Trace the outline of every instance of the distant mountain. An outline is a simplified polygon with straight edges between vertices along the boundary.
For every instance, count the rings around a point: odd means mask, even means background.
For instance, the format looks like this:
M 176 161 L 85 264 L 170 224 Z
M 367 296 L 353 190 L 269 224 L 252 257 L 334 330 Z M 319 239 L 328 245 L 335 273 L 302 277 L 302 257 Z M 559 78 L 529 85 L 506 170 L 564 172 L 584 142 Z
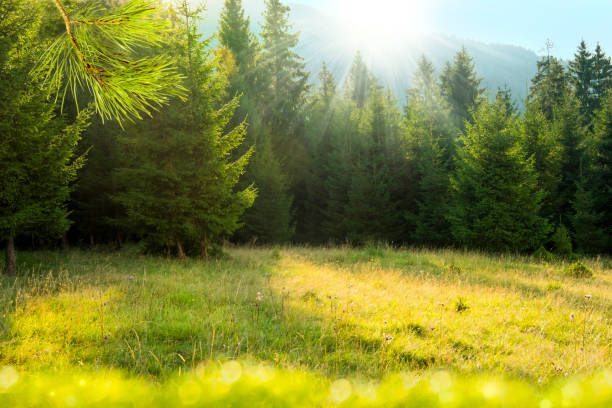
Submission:
M 317 83 L 322 62 L 326 62 L 334 74 L 338 82 L 342 82 L 347 74 L 354 56 L 358 49 L 362 52 L 372 71 L 383 85 L 391 88 L 401 104 L 405 102 L 405 91 L 410 87 L 417 60 L 423 53 L 431 60 L 439 73 L 447 61 L 451 61 L 458 50 L 464 45 L 474 60 L 478 75 L 483 78 L 483 86 L 489 89 L 490 94 L 494 94 L 497 88 L 507 85 L 511 90 L 519 106 L 526 96 L 531 78 L 536 74 L 538 57 L 536 53 L 518 46 L 485 43 L 442 35 L 423 35 L 418 38 L 408 38 L 405 43 L 398 41 L 392 49 L 369 50 L 349 35 L 346 27 L 347 23 L 326 15 L 311 7 L 299 4 L 291 4 L 291 15 L 294 25 L 294 31 L 300 31 L 300 42 L 297 51 L 306 61 L 308 70 L 311 74 L 311 81 Z M 260 29 L 263 1 L 247 1 L 247 11 L 251 16 L 252 30 L 258 33 Z M 211 34 L 217 30 L 219 7 L 211 7 L 202 27 L 204 34 Z

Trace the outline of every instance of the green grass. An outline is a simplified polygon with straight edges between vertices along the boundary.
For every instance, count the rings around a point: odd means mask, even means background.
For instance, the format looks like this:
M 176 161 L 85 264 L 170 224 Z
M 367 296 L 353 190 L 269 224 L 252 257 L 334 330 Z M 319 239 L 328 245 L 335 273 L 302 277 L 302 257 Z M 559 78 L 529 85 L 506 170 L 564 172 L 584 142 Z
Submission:
M 212 362 L 200 365 L 191 372 L 156 385 L 142 379 L 127 378 L 115 372 L 92 372 L 77 370 L 69 374 L 50 373 L 20 376 L 13 368 L 0 368 L 0 407 L 78 407 L 131 408 L 224 407 L 385 407 L 419 408 L 436 407 L 473 408 L 478 407 L 520 408 L 587 407 L 609 407 L 612 402 L 612 372 L 608 371 L 589 377 L 567 379 L 539 388 L 515 380 L 501 379 L 483 375 L 475 377 L 454 374 L 443 370 L 424 375 L 405 373 L 388 376 L 382 381 L 353 380 L 343 379 L 332 380 L 300 371 L 275 369 L 268 365 L 243 363 L 233 361 L 221 364 Z
M 72 251 L 20 253 L 20 276 L 0 279 L 0 365 L 9 365 L 22 372 L 116 369 L 125 374 L 162 382 L 195 369 L 204 361 L 244 360 L 266 362 L 280 368 L 303 371 L 329 378 L 345 377 L 378 380 L 400 372 L 427 373 L 443 368 L 462 375 L 492 375 L 524 380 L 532 384 L 545 384 L 575 374 L 593 375 L 612 366 L 612 273 L 607 260 L 582 259 L 593 272 L 593 278 L 576 279 L 566 275 L 567 263 L 540 263 L 528 258 L 455 251 L 399 250 L 372 247 L 363 250 L 290 248 L 278 249 L 231 248 L 226 259 L 204 263 L 197 260 L 179 261 L 140 255 L 133 248 L 116 253 Z

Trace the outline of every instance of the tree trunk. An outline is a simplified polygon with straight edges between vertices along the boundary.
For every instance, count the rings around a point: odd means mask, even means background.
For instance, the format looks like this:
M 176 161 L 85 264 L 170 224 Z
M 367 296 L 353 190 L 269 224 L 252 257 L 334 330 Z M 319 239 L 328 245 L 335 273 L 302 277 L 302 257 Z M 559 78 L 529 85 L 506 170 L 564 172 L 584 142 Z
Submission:
M 118 232 L 116 233 L 115 244 L 115 249 L 117 250 L 121 250 L 123 246 L 123 241 L 122 236 L 120 232 Z
M 64 232 L 62 235 L 62 249 L 63 251 L 67 251 L 69 248 L 69 243 L 67 235 L 67 232 Z
M 181 259 L 185 259 L 186 256 L 185 255 L 181 241 L 178 239 L 177 238 L 176 242 L 178 258 Z
M 202 257 L 205 261 L 208 261 L 209 259 L 207 248 L 207 235 L 205 232 L 202 237 L 201 243 L 201 247 Z
M 7 238 L 6 253 L 5 273 L 8 275 L 16 275 L 16 253 L 14 243 L 14 238 L 12 237 Z

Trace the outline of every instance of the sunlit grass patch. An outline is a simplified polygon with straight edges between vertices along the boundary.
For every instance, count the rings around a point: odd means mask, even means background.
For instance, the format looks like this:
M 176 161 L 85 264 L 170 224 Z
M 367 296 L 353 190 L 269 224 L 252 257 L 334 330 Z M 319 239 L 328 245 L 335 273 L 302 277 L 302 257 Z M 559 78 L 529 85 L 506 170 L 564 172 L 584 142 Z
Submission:
M 18 278 L 1 278 L 2 335 L 0 362 L 25 370 L 84 368 L 117 368 L 133 374 L 164 379 L 195 369 L 202 360 L 249 358 L 288 368 L 296 368 L 331 376 L 360 376 L 374 380 L 399 371 L 423 372 L 434 369 L 452 369 L 465 374 L 488 372 L 527 378 L 532 382 L 548 383 L 558 377 L 610 368 L 612 336 L 609 320 L 612 314 L 612 274 L 603 267 L 603 260 L 583 260 L 595 272 L 592 279 L 575 279 L 565 274 L 566 263 L 546 264 L 525 257 L 497 256 L 457 251 L 400 250 L 386 247 L 380 249 L 230 248 L 225 259 L 204 263 L 197 260 L 177 261 L 125 252 L 112 253 L 80 252 L 26 254 Z

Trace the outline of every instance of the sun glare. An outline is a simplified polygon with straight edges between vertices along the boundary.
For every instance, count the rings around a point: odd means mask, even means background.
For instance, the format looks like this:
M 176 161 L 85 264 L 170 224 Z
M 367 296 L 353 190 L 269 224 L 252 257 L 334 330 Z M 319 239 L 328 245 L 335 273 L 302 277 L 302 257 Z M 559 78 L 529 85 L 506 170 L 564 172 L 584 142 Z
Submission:
M 383 51 L 387 48 L 409 43 L 427 28 L 426 17 L 426 2 L 422 0 L 353 0 L 346 3 L 347 12 L 345 16 L 346 32 L 352 42 L 366 51 L 378 50 Z

